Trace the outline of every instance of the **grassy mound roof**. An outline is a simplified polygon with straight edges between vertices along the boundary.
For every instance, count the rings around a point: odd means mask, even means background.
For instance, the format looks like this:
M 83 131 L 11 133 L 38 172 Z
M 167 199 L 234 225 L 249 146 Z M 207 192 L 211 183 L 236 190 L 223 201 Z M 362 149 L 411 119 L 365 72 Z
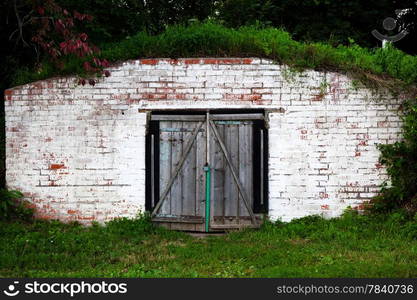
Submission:
M 238 29 L 227 28 L 221 25 L 208 22 L 186 26 L 178 25 L 169 27 L 166 31 L 161 34 L 152 36 L 143 32 L 119 42 L 102 46 L 101 57 L 113 62 L 142 58 L 159 57 L 177 58 L 182 57 L 257 57 L 274 59 L 277 63 L 285 64 L 300 70 L 307 69 L 338 71 L 348 73 L 366 84 L 387 85 L 398 87 L 413 86 L 417 84 L 417 57 L 409 55 L 393 47 L 373 49 L 363 48 L 355 44 L 335 47 L 324 43 L 305 43 L 294 41 L 288 33 L 280 29 L 274 28 L 242 27 Z M 82 68 L 82 59 L 74 57 L 66 57 L 63 61 L 63 67 L 59 69 L 49 62 L 45 60 L 39 73 L 28 69 L 18 70 L 13 83 L 17 85 L 58 75 L 80 74 L 86 76 Z

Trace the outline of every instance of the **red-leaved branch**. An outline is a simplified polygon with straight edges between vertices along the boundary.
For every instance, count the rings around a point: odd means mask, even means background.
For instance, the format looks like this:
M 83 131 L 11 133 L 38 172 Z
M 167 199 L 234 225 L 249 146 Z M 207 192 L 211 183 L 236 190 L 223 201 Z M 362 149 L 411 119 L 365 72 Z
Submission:
M 89 74 L 102 72 L 106 77 L 110 76 L 110 72 L 102 70 L 110 65 L 106 59 L 101 59 L 96 56 L 100 53 L 100 49 L 91 43 L 88 36 L 85 32 L 78 32 L 76 23 L 91 22 L 93 18 L 91 15 L 79 13 L 75 10 L 71 12 L 61 7 L 52 0 L 46 0 L 40 1 L 32 0 L 34 16 L 31 18 L 36 30 L 31 40 L 44 51 L 56 65 L 57 67 L 62 68 L 62 64 L 60 60 L 63 56 L 73 55 L 81 58 L 85 57 L 87 59 L 83 64 L 83 69 Z M 86 84 L 86 79 L 80 79 L 80 84 Z M 89 84 L 95 85 L 95 80 L 89 79 Z

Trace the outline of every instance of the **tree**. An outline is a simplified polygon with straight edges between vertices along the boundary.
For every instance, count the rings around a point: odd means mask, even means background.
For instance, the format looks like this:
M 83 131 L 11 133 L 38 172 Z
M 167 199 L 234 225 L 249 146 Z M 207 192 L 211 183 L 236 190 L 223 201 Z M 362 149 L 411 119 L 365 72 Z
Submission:
M 99 52 L 98 48 L 90 42 L 87 34 L 79 30 L 79 25 L 85 22 L 91 22 L 93 18 L 91 15 L 80 13 L 76 10 L 71 11 L 61 7 L 53 0 L 42 0 L 44 1 L 32 0 L 27 1 L 19 0 L 13 0 L 13 6 L 16 18 L 17 28 L 9 35 L 9 40 L 14 40 L 17 46 L 20 42 L 23 47 L 28 47 L 33 49 L 36 54 L 36 59 L 37 67 L 41 69 L 40 58 L 47 57 L 47 59 L 53 62 L 57 68 L 61 68 L 61 58 L 64 56 L 91 57 L 91 59 L 84 62 L 83 66 L 86 72 L 93 73 L 97 73 L 104 67 L 109 66 L 107 61 L 96 57 Z M 28 32 L 25 30 L 30 25 Z
M 146 31 L 149 33 L 154 34 L 162 32 L 168 25 L 181 23 L 185 25 L 190 19 L 204 20 L 214 15 L 215 8 L 218 1 L 206 0 L 101 0 L 85 0 L 81 1 L 67 0 L 56 0 L 61 6 L 70 9 L 74 9 L 94 16 L 94 20 L 88 27 L 88 32 L 93 41 L 99 45 L 103 43 L 116 41 L 133 35 L 141 31 Z
M 218 18 L 228 26 L 235 27 L 251 24 L 260 23 L 276 27 L 281 27 L 290 32 L 295 39 L 305 41 L 326 41 L 335 45 L 346 44 L 352 39 L 360 45 L 368 47 L 380 47 L 381 42 L 373 37 L 371 33 L 375 29 L 382 29 L 382 21 L 389 16 L 395 17 L 395 10 L 415 7 L 414 0 L 397 1 L 393 0 L 372 0 L 366 1 L 358 0 L 342 1 L 320 0 L 278 0 L 222 0 L 220 5 Z M 396 45 L 410 53 L 415 53 L 416 47 L 412 45 L 415 38 L 415 29 L 403 40 Z M 409 13 L 400 22 L 414 23 L 416 19 L 415 14 Z
M 402 50 L 415 55 L 417 54 L 417 48 L 415 42 L 417 38 L 417 1 L 410 0 L 408 1 L 398 1 L 397 10 L 399 9 L 401 11 L 397 15 L 397 22 L 398 20 L 397 29 L 400 30 L 407 30 L 408 34 L 407 36 L 396 44 L 397 47 Z

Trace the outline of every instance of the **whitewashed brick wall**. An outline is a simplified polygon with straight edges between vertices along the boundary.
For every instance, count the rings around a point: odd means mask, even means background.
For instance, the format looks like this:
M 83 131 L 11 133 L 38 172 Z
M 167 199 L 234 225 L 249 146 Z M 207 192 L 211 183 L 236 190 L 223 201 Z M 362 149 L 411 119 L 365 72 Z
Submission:
M 49 79 L 6 90 L 6 118 L 7 184 L 9 188 L 23 191 L 27 199 L 36 205 L 38 218 L 56 218 L 66 221 L 75 220 L 87 223 L 93 220 L 101 222 L 123 216 L 133 217 L 145 206 L 145 159 L 144 150 L 146 126 L 146 110 L 158 109 L 261 108 L 269 110 L 269 216 L 273 219 L 280 218 L 285 221 L 311 214 L 319 214 L 329 217 L 340 215 L 347 206 L 358 207 L 376 193 L 379 185 L 386 177 L 384 168 L 378 164 L 379 152 L 375 145 L 379 143 L 392 143 L 400 138 L 401 124 L 398 110 L 401 100 L 384 91 L 376 93 L 362 87 L 355 87 L 351 79 L 342 74 L 307 71 L 300 74 L 291 72 L 288 68 L 263 59 L 216 58 L 192 59 L 145 59 L 126 62 L 110 68 L 111 77 L 101 78 L 95 86 L 79 85 L 76 77 Z

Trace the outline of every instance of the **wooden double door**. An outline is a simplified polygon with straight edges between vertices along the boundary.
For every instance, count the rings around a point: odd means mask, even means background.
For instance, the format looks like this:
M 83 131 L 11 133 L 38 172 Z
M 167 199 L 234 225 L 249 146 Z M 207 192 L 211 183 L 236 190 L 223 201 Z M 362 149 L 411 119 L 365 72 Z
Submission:
M 227 114 L 204 113 L 191 115 L 167 114 L 152 114 L 147 137 L 147 208 L 152 214 L 153 221 L 173 229 L 196 231 L 207 231 L 206 218 L 210 231 L 225 230 L 246 227 L 256 227 L 260 225 L 262 212 L 266 209 L 267 168 L 266 155 L 267 136 L 262 113 L 244 114 Z M 207 172 L 210 172 L 210 182 L 207 181 Z M 206 206 L 209 197 L 209 212 Z

